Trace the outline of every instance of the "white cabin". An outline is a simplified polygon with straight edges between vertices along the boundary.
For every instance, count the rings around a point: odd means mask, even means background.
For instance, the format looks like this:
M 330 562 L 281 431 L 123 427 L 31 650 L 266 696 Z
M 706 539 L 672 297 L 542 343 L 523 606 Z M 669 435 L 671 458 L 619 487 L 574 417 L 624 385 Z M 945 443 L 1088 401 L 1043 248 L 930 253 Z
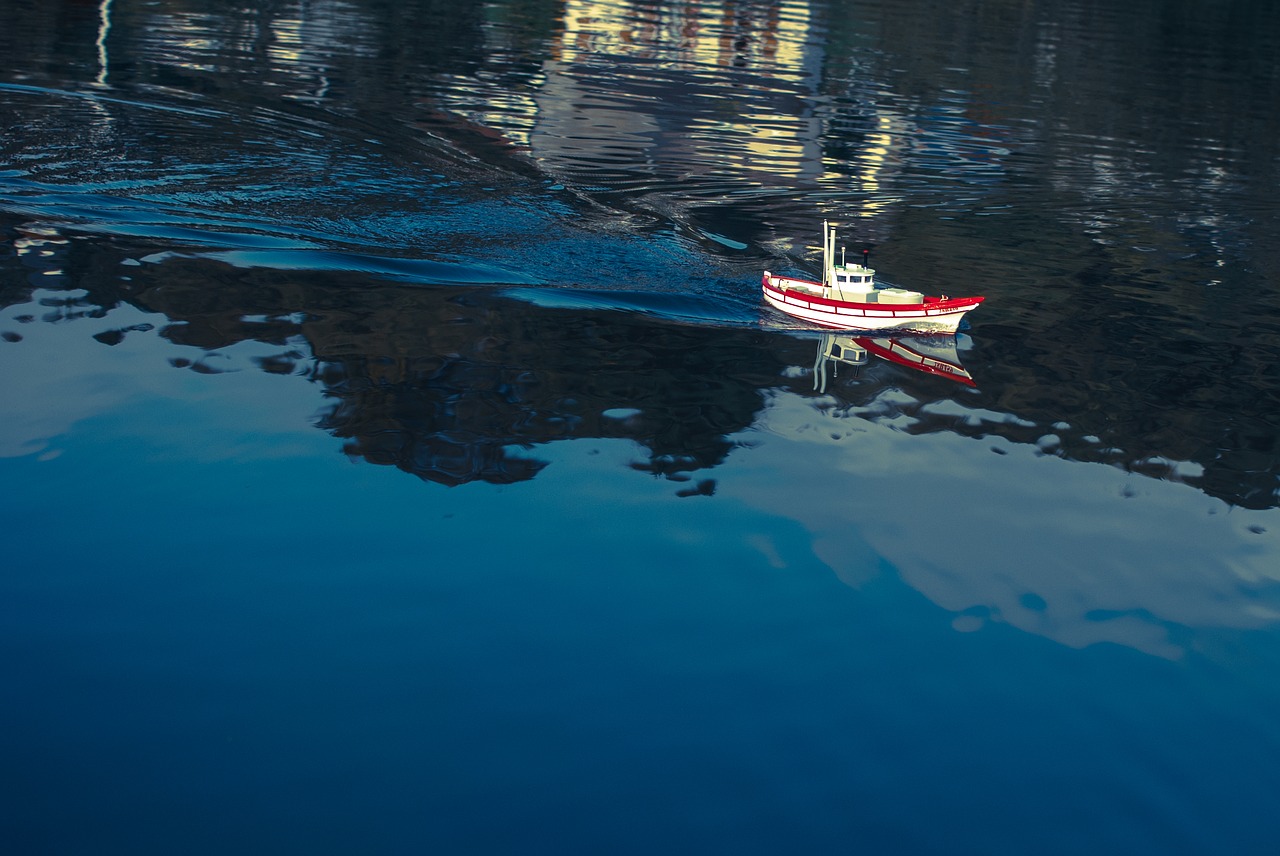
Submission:
M 897 288 L 877 288 L 875 284 L 875 270 L 863 264 L 844 262 L 844 248 L 841 249 L 841 264 L 835 264 L 835 226 L 824 220 L 823 260 L 824 264 L 824 295 L 839 300 L 862 303 L 878 303 L 894 305 L 924 304 L 923 293 Z

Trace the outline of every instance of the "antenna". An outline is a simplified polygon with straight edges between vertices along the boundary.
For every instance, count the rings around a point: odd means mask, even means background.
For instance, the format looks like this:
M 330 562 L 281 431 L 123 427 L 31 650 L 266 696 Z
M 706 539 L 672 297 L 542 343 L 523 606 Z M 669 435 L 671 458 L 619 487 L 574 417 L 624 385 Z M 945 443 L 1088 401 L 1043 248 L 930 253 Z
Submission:
M 829 288 L 832 282 L 832 272 L 834 228 L 827 220 L 823 220 L 823 283 L 824 289 Z

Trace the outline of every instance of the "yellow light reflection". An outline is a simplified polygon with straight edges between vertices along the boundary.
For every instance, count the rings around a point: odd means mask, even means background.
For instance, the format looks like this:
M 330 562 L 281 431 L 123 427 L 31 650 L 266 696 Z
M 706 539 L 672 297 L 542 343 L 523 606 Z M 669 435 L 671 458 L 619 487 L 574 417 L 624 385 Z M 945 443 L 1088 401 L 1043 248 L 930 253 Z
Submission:
M 748 67 L 794 77 L 803 70 L 812 16 L 807 2 L 793 0 L 762 8 L 734 2 L 675 4 L 597 0 L 567 0 L 562 18 L 563 28 L 552 55 L 556 61 L 568 63 L 588 61 L 595 55 L 650 59 L 669 67 Z

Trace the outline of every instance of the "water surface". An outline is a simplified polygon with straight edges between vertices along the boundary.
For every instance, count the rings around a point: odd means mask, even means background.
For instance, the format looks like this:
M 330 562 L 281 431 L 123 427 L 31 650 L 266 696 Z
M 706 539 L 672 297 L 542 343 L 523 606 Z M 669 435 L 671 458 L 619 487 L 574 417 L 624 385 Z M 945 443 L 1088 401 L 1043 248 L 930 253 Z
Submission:
M 1280 18 L 1256 2 L 775 2 L 270 2 L 13 3 L 0 39 L 0 235 L 0 467 L 6 487 L 0 635 L 6 666 L 4 835 L 24 852 L 826 852 L 1267 853 L 1280 749 L 1279 637 L 1280 221 L 1276 214 Z M 760 270 L 813 271 L 818 222 L 825 217 L 894 284 L 988 298 L 956 340 L 886 343 L 861 368 L 819 360 L 825 341 L 760 305 Z M 913 369 L 902 348 L 949 360 L 950 374 Z

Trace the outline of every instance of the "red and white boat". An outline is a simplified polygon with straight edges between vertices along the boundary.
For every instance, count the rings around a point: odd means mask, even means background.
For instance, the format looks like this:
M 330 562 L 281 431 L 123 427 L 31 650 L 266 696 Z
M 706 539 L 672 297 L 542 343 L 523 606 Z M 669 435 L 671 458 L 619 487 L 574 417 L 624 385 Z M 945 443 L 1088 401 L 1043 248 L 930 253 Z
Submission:
M 882 288 L 875 285 L 875 271 L 866 265 L 866 250 L 863 263 L 845 264 L 843 248 L 840 265 L 835 263 L 835 226 L 823 221 L 823 278 L 822 283 L 764 272 L 762 282 L 764 299 L 773 307 L 791 316 L 826 327 L 844 330 L 866 330 L 926 333 L 955 333 L 963 315 L 985 301 L 983 296 L 957 298 L 944 296 L 927 296 L 922 293 L 899 288 Z

